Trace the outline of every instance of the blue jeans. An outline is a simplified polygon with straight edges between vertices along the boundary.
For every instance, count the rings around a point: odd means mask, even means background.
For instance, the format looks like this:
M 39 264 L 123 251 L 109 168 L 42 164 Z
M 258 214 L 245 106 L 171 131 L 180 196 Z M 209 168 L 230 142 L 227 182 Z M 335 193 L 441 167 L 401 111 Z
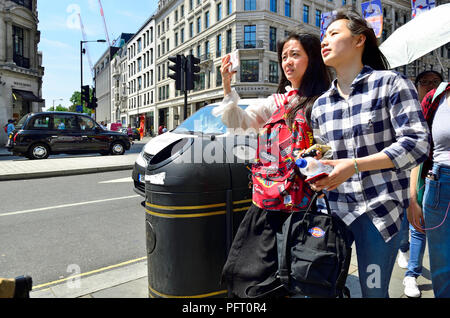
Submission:
M 436 180 L 426 179 L 424 196 L 423 201 L 423 206 L 426 231 L 426 235 L 428 240 L 428 245 L 430 261 L 430 270 L 434 294 L 436 298 L 450 298 L 450 216 L 447 214 L 450 202 L 450 166 L 446 166 L 434 164 L 432 170 Z
M 405 273 L 405 277 L 410 276 L 417 277 L 422 275 L 422 271 L 423 257 L 425 251 L 426 243 L 426 235 L 419 232 L 411 225 L 410 225 L 406 216 L 406 214 L 403 220 L 400 233 L 400 248 L 399 246 L 400 251 L 404 253 L 409 250 L 410 254 L 408 264 L 408 268 Z M 411 238 L 409 243 L 409 232 L 411 232 Z
M 362 295 L 365 298 L 389 298 L 388 290 L 392 272 L 400 244 L 401 237 L 398 232 L 390 241 L 386 243 L 377 229 L 367 215 L 364 214 L 359 217 L 350 225 L 350 229 L 353 235 L 356 247 L 356 251 L 358 263 L 358 271 Z

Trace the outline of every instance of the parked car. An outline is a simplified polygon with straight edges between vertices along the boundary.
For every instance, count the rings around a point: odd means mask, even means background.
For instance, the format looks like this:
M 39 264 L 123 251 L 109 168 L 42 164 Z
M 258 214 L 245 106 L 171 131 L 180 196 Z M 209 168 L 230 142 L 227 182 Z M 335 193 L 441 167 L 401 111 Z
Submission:
M 131 137 L 133 141 L 136 140 L 140 140 L 140 134 L 138 129 L 136 128 L 132 128 L 132 135 Z M 119 132 L 128 136 L 128 128 L 127 128 L 124 127 L 119 129 Z
M 123 155 L 131 146 L 129 139 L 121 133 L 105 130 L 89 116 L 84 114 L 64 112 L 43 112 L 39 113 L 31 113 L 24 116 L 17 124 L 15 130 L 11 136 L 12 142 L 9 150 L 15 155 L 24 156 L 30 159 L 45 159 L 51 154 L 58 154 L 65 153 L 69 154 L 96 153 L 118 155 Z
M 145 198 L 145 180 L 146 168 L 149 162 L 159 153 L 164 151 L 168 146 L 173 145 L 180 140 L 180 144 L 184 141 L 191 140 L 192 138 L 221 139 L 229 137 L 226 126 L 222 122 L 220 117 L 216 117 L 212 115 L 212 110 L 219 104 L 211 104 L 200 109 L 175 129 L 153 138 L 146 144 L 136 160 L 132 175 L 134 183 L 134 191 Z M 255 134 L 240 139 L 241 143 L 237 144 L 227 145 L 232 147 L 235 155 L 244 158 L 247 162 L 253 159 L 256 153 L 257 136 Z M 239 106 L 244 109 L 252 103 L 258 102 L 258 99 L 240 99 Z M 195 169 L 194 165 L 185 164 L 184 169 Z M 228 143 L 236 143 L 236 138 L 235 140 Z M 214 170 L 210 172 L 214 175 Z M 246 164 L 242 163 L 242 167 Z

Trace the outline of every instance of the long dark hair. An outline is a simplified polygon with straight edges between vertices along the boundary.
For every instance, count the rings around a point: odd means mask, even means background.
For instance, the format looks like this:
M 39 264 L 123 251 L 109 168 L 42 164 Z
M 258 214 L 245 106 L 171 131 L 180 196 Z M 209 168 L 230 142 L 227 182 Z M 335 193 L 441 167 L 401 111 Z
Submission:
M 288 110 L 287 119 L 288 127 L 291 127 L 296 114 L 300 109 L 304 109 L 305 117 L 310 125 L 311 112 L 314 101 L 330 87 L 331 79 L 329 70 L 322 60 L 321 53 L 321 46 L 319 37 L 309 33 L 290 33 L 285 39 L 277 43 L 278 60 L 280 68 L 282 71 L 277 92 L 282 94 L 286 92 L 285 87 L 292 84 L 285 76 L 282 65 L 282 54 L 284 45 L 291 40 L 297 40 L 302 46 L 308 57 L 308 65 L 303 76 L 299 90 L 300 101 L 299 105 Z
M 337 10 L 333 13 L 330 24 L 337 20 L 345 19 L 349 20 L 347 26 L 353 35 L 358 35 L 363 34 L 366 38 L 362 58 L 363 65 L 367 65 L 376 70 L 386 70 L 390 68 L 389 64 L 386 58 L 380 50 L 378 46 L 378 41 L 373 30 L 365 19 L 356 11 L 351 7 L 345 7 Z

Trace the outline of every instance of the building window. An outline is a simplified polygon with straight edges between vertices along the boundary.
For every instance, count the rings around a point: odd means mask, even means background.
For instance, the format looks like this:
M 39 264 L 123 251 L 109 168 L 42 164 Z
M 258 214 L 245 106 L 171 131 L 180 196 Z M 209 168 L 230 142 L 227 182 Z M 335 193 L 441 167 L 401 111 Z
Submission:
M 232 4 L 232 0 L 227 0 L 227 15 L 230 15 L 231 14 L 233 9 Z
M 222 77 L 220 69 L 221 69 L 221 66 L 217 66 L 216 69 L 216 87 L 221 87 L 222 85 Z
M 201 17 L 198 17 L 197 20 L 197 33 L 200 33 L 201 31 Z
M 242 60 L 241 63 L 241 72 L 240 76 L 241 78 L 241 82 L 258 82 L 259 76 L 259 61 L 257 60 Z
M 277 41 L 276 37 L 277 29 L 273 27 L 270 27 L 269 38 L 270 36 L 269 43 L 269 47 L 270 51 L 276 52 L 277 51 L 277 47 L 276 42 Z
M 277 1 L 279 0 L 270 0 L 270 11 L 277 13 L 275 12 L 277 12 Z
M 256 10 L 256 0 L 243 0 L 245 1 L 244 4 L 244 10 L 247 11 L 251 11 Z
M 189 25 L 189 35 L 191 39 L 194 35 L 194 31 L 193 22 L 190 22 Z
M 274 61 L 270 61 L 269 66 L 269 82 L 272 83 L 278 83 L 279 79 L 278 70 L 278 62 Z
M 304 5 L 303 8 L 303 22 L 305 23 L 309 23 L 309 7 L 308 5 Z
M 24 31 L 23 29 L 19 27 L 13 26 L 13 61 L 15 62 L 17 66 L 25 68 L 30 68 L 30 59 L 25 57 L 24 54 Z
M 220 21 L 222 18 L 222 3 L 218 3 L 216 7 L 216 15 L 217 21 Z
M 290 17 L 291 17 L 291 1 L 289 0 L 285 0 L 285 16 Z
M 231 52 L 232 48 L 232 30 L 230 29 L 231 30 L 227 30 L 226 37 L 226 52 L 227 54 Z
M 209 28 L 210 22 L 210 15 L 208 10 L 205 14 L 205 29 Z
M 321 10 L 316 9 L 315 20 L 315 25 L 316 27 L 320 27 L 321 19 L 321 14 L 322 14 Z
M 181 43 L 184 43 L 184 29 L 183 27 L 180 31 L 180 39 Z
M 174 44 L 176 48 L 178 45 L 178 33 L 175 33 L 175 43 Z
M 256 48 L 256 25 L 247 25 L 245 26 L 244 27 L 244 48 Z
M 12 2 L 13 2 L 20 5 L 25 7 L 29 9 L 30 10 L 32 10 L 32 0 L 12 0 Z
M 210 50 L 209 49 L 209 41 L 206 41 L 205 44 L 205 59 L 209 59 Z
M 222 36 L 220 33 L 218 36 L 217 34 L 216 41 L 216 57 L 220 57 L 221 56 L 222 48 Z
M 22 28 L 15 26 L 13 26 L 13 49 L 14 55 L 16 55 L 23 56 L 24 50 L 24 31 Z

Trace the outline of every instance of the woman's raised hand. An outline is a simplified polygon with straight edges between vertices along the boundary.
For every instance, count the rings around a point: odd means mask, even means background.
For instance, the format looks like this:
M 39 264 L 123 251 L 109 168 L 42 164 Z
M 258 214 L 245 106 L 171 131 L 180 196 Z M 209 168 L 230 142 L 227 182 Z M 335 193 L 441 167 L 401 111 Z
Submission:
M 230 72 L 231 63 L 230 60 L 231 56 L 228 54 L 222 58 L 222 64 L 220 69 L 222 77 L 222 81 L 225 95 L 229 94 L 231 91 L 231 82 L 232 76 L 237 72 Z

